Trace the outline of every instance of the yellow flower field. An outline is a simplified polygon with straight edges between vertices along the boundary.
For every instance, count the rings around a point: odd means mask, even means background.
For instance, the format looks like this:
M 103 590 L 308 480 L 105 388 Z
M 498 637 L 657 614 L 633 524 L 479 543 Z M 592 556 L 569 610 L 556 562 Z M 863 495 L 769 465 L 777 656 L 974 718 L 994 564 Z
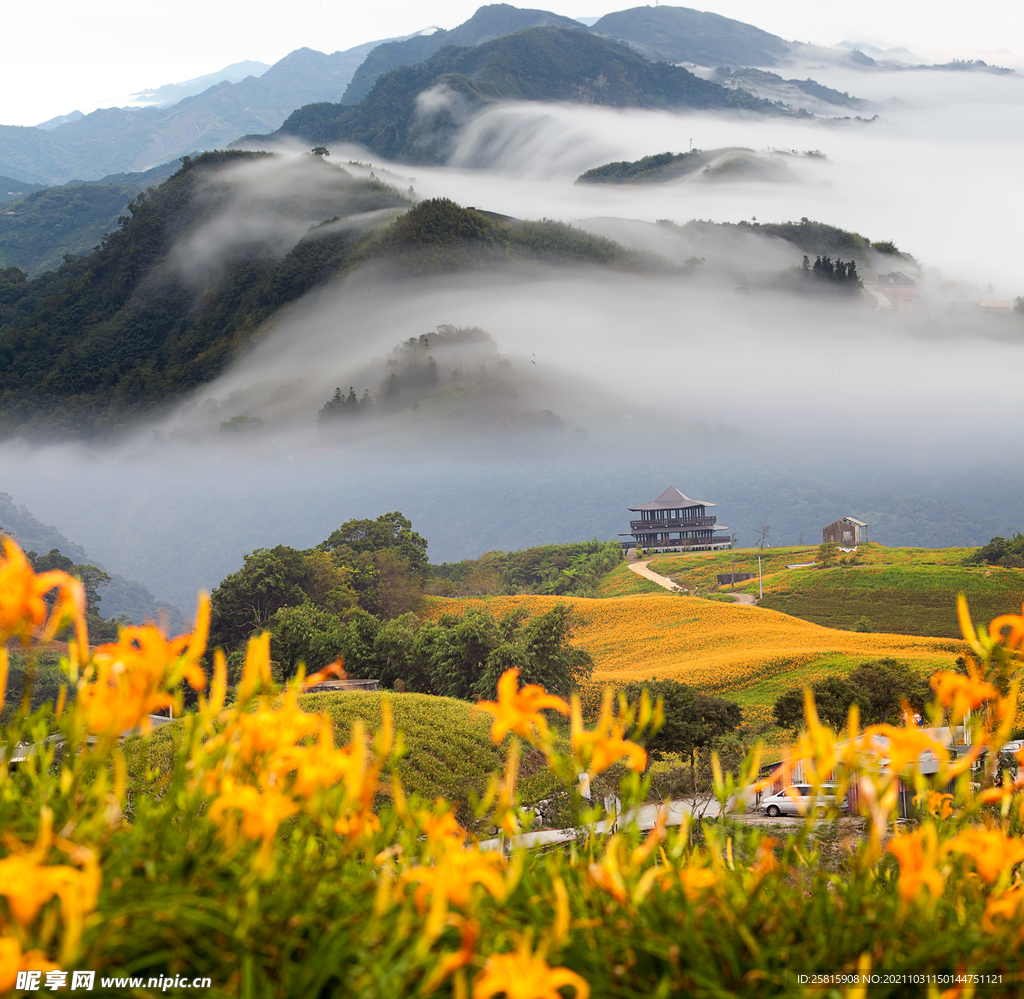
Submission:
M 667 594 L 644 594 L 616 598 L 594 599 L 535 596 L 508 596 L 476 600 L 431 599 L 426 610 L 428 617 L 481 605 L 498 615 L 524 604 L 533 615 L 547 612 L 560 600 L 568 600 L 579 613 L 574 642 L 591 653 L 595 664 L 593 681 L 598 684 L 619 684 L 651 678 L 680 680 L 710 692 L 737 694 L 749 718 L 762 715 L 767 719 L 775 698 L 787 687 L 808 684 L 833 669 L 844 673 L 858 663 L 888 656 L 917 664 L 926 672 L 949 666 L 965 649 L 962 640 L 840 631 L 809 623 L 772 610 Z

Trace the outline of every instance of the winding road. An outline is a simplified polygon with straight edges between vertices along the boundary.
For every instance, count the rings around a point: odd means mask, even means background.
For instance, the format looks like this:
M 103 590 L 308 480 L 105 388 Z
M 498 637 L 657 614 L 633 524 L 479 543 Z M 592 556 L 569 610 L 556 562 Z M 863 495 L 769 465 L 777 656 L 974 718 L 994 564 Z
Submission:
M 628 568 L 638 575 L 653 582 L 671 592 L 678 593 L 682 592 L 681 588 L 669 578 L 656 573 L 649 569 L 649 560 L 629 563 Z M 743 593 L 731 593 L 736 602 L 742 605 L 756 606 L 756 600 L 751 594 Z

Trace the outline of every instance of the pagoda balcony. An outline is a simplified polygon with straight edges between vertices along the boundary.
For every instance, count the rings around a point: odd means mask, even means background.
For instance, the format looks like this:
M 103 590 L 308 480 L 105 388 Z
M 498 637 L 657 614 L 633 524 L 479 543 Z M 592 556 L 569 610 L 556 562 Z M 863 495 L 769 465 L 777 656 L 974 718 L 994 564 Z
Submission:
M 703 528 L 715 526 L 718 517 L 712 516 L 705 516 L 700 518 L 656 520 L 635 520 L 630 522 L 630 532 L 637 531 L 677 530 L 693 528 Z

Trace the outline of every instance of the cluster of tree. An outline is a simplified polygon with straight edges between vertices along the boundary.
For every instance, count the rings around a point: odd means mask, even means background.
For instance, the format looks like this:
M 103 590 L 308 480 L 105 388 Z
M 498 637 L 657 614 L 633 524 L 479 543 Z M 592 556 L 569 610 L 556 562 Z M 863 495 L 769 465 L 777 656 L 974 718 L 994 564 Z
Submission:
M 994 537 L 986 544 L 963 560 L 963 564 L 967 566 L 984 564 L 1001 566 L 1007 568 L 1024 568 L 1024 534 L 1016 531 L 1011 538 Z
M 278 134 L 299 137 L 312 144 L 340 140 L 358 143 L 389 159 L 417 163 L 444 163 L 450 150 L 450 140 L 465 119 L 448 104 L 426 113 L 418 95 L 442 83 L 457 96 L 468 111 L 496 100 L 567 101 L 626 107 L 668 108 L 677 107 L 746 109 L 766 113 L 782 113 L 775 106 L 739 90 L 730 90 L 666 62 L 652 63 L 622 44 L 581 31 L 552 28 L 529 28 L 470 47 L 446 46 L 426 59 L 382 73 L 359 104 L 312 103 L 297 110 L 283 123 Z
M 665 152 L 644 157 L 635 161 L 618 161 L 605 164 L 586 171 L 577 178 L 576 184 L 616 184 L 662 182 L 697 171 L 723 153 L 735 151 L 734 147 L 705 151 L 697 148 L 684 153 Z
M 211 593 L 211 647 L 221 646 L 229 652 L 240 652 L 250 636 L 266 629 L 274 630 L 277 615 L 307 604 L 333 619 L 357 607 L 387 619 L 407 612 L 419 603 L 429 572 L 426 540 L 412 529 L 411 522 L 396 510 L 375 519 L 348 520 L 316 547 L 303 551 L 282 545 L 245 554 L 243 567 L 226 577 Z
M 357 395 L 354 386 L 350 386 L 348 394 L 343 396 L 340 386 L 336 388 L 334 394 L 317 413 L 317 421 L 318 425 L 329 425 L 341 418 L 350 418 L 357 415 L 364 415 L 372 409 L 374 403 L 368 389 L 364 389 L 362 399 Z
M 802 261 L 802 269 L 805 274 L 809 274 L 820 280 L 841 284 L 848 283 L 857 285 L 861 284 L 854 259 L 844 263 L 838 256 L 834 262 L 829 256 L 818 256 L 814 264 L 810 266 L 809 257 L 805 255 Z
M 379 679 L 384 687 L 468 699 L 495 698 L 497 681 L 506 669 L 519 668 L 521 682 L 539 684 L 552 693 L 567 696 L 591 675 L 593 663 L 588 653 L 571 645 L 574 612 L 567 604 L 561 604 L 529 621 L 525 609 L 517 608 L 499 619 L 482 607 L 462 613 L 444 613 L 435 621 L 419 618 L 410 613 L 386 622 L 360 611 L 352 616 L 343 635 L 338 636 L 349 675 Z
M 496 346 L 488 333 L 477 327 L 463 328 L 441 323 L 433 332 L 410 338 L 395 347 L 386 359 L 387 373 L 378 386 L 375 398 L 366 387 L 360 399 L 352 385 L 346 395 L 337 387 L 333 396 L 318 413 L 317 421 L 322 430 L 337 426 L 337 421 L 369 413 L 375 405 L 384 411 L 392 411 L 416 405 L 435 390 L 448 376 L 448 363 L 455 365 L 449 373 L 452 384 L 485 372 L 487 363 L 483 362 L 466 372 L 456 348 L 469 345 L 483 345 L 484 353 L 497 362 L 496 368 L 508 367 L 507 362 L 498 361 Z M 446 369 L 443 373 L 434 352 L 438 350 Z
M 365 255 L 386 258 L 407 273 L 418 274 L 455 271 L 466 267 L 490 267 L 505 262 L 532 261 L 553 261 L 574 264 L 589 263 L 635 269 L 654 266 L 653 262 L 607 239 L 590 234 L 566 224 L 553 221 L 525 222 L 515 225 L 492 219 L 472 208 L 464 208 L 447 197 L 424 200 L 380 233 L 365 249 Z
M 929 681 L 912 667 L 897 660 L 888 658 L 861 664 L 845 677 L 829 676 L 815 682 L 811 686 L 819 718 L 837 730 L 845 724 L 851 704 L 857 703 L 863 724 L 903 724 L 903 703 L 907 702 L 916 713 L 924 715 L 926 705 L 934 698 Z M 773 708 L 775 723 L 784 728 L 797 728 L 804 723 L 804 701 L 803 688 L 792 688 L 778 697 Z
M 109 584 L 111 578 L 109 574 L 95 566 L 87 564 L 77 564 L 54 548 L 45 555 L 38 555 L 34 550 L 25 553 L 35 572 L 40 573 L 57 570 L 65 572 L 77 579 L 82 583 L 86 596 L 86 616 L 90 639 L 103 641 L 116 639 L 118 625 L 131 623 L 124 619 L 104 620 L 99 613 L 99 605 L 102 599 L 99 593 L 99 587 Z M 56 594 L 52 593 L 43 598 L 52 604 Z
M 592 596 L 601 578 L 618 564 L 623 557 L 621 546 L 615 542 L 602 542 L 596 539 L 587 542 L 539 546 L 524 550 L 506 553 L 498 551 L 488 552 L 476 559 L 433 566 L 429 592 L 445 596 L 476 596 L 496 594 L 542 594 Z
M 568 605 L 560 605 L 530 621 L 521 607 L 498 619 L 484 608 L 474 608 L 462 614 L 445 612 L 435 622 L 410 612 L 385 620 L 358 607 L 342 618 L 310 602 L 280 609 L 271 620 L 271 656 L 283 679 L 294 675 L 302 662 L 312 672 L 342 657 L 349 677 L 376 679 L 386 688 L 467 699 L 495 698 L 497 680 L 506 669 L 519 667 L 521 681 L 541 684 L 549 691 L 566 696 L 590 676 L 593 664 L 589 654 L 571 645 L 573 614 Z

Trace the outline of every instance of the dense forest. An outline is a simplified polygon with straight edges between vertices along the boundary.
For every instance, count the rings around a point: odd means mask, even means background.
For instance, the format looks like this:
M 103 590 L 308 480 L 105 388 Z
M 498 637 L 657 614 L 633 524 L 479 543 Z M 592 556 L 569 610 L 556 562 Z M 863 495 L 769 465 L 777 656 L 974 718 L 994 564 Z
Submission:
M 445 47 L 421 64 L 397 68 L 380 76 L 361 104 L 311 104 L 297 110 L 285 121 L 277 135 L 294 136 L 312 144 L 339 141 L 354 142 L 392 160 L 413 163 L 445 163 L 451 138 L 470 112 L 498 100 L 569 101 L 619 107 L 729 109 L 782 114 L 782 109 L 737 90 L 730 90 L 668 63 L 651 63 L 622 44 L 581 31 L 549 27 L 527 29 L 469 48 Z M 431 106 L 417 99 L 427 90 L 438 97 Z
M 621 546 L 616 542 L 602 542 L 595 538 L 588 542 L 545 545 L 508 553 L 497 551 L 487 552 L 475 559 L 432 566 L 432 577 L 428 587 L 430 593 L 445 596 L 480 596 L 500 594 L 533 594 L 593 596 L 600 578 L 620 563 L 623 557 Z

